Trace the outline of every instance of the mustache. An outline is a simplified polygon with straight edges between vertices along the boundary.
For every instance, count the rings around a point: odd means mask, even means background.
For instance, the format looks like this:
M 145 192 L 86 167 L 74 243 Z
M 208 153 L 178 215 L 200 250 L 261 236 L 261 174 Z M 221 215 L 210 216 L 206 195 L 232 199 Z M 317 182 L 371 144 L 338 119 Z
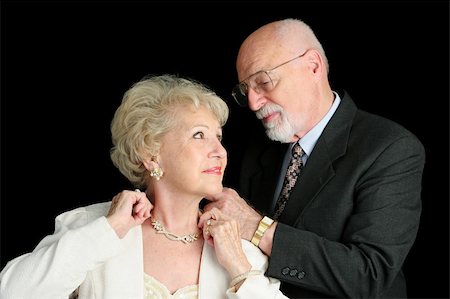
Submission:
M 269 115 L 276 112 L 283 112 L 283 108 L 280 106 L 276 104 L 272 103 L 267 103 L 255 112 L 257 118 L 260 120 Z

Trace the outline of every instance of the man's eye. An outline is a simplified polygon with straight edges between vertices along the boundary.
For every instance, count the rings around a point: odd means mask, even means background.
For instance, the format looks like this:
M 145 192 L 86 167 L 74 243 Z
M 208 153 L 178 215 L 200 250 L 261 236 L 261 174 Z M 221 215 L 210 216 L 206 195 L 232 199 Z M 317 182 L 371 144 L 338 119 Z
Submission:
M 263 86 L 270 83 L 270 81 L 260 81 L 262 82 L 257 82 L 257 85 L 262 87 Z
M 202 132 L 198 132 L 196 133 L 192 136 L 196 139 L 204 139 L 204 133 Z
M 268 76 L 263 76 L 261 75 L 256 78 L 254 82 L 256 83 L 254 84 L 260 88 L 266 88 L 264 87 L 272 82 Z

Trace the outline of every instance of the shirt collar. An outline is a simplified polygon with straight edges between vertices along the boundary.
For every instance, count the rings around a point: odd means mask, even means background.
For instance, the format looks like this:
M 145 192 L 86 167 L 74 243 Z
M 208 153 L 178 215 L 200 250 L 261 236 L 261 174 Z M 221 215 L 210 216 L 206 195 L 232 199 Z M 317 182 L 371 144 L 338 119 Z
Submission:
M 341 101 L 341 99 L 338 93 L 333 91 L 335 98 L 331 107 L 325 116 L 306 134 L 298 141 L 304 152 L 308 156 L 310 155 L 316 143 L 323 131 L 325 127 L 335 112 Z

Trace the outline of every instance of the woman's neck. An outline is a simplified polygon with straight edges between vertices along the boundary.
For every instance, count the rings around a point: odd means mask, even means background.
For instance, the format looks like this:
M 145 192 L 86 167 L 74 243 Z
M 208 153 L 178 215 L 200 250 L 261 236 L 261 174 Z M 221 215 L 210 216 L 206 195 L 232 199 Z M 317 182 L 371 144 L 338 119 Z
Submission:
M 156 195 L 154 199 L 154 206 L 151 212 L 151 218 L 161 223 L 165 228 L 173 233 L 184 234 L 188 232 L 191 233 L 198 230 L 197 224 L 200 213 L 199 206 L 201 199 L 190 199 L 177 197 L 177 199 L 173 199 L 169 196 L 164 198 Z

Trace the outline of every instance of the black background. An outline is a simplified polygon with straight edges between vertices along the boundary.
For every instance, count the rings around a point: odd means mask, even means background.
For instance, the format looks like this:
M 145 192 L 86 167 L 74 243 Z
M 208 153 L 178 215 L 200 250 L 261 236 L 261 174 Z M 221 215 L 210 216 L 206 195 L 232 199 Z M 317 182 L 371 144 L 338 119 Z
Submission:
M 286 17 L 301 18 L 312 27 L 326 51 L 330 65 L 330 78 L 334 88 L 345 88 L 360 108 L 392 119 L 409 129 L 425 144 L 427 159 L 423 182 L 423 212 L 418 237 L 405 265 L 410 297 L 425 298 L 449 298 L 449 150 L 448 146 L 449 78 L 449 1 L 235 1 L 212 2 L 176 1 L 121 2 L 1 1 L 1 268 L 14 257 L 32 250 L 41 238 L 53 231 L 54 217 L 63 211 L 86 204 L 108 200 L 120 190 L 131 187 L 109 160 L 110 137 L 109 124 L 124 92 L 146 74 L 175 73 L 199 80 L 212 88 L 229 103 L 231 115 L 224 131 L 224 143 L 229 152 L 229 164 L 225 178 L 226 185 L 235 186 L 242 150 L 250 136 L 263 133 L 261 125 L 250 111 L 238 107 L 230 98 L 230 90 L 236 82 L 235 59 L 239 45 L 248 34 L 264 23 Z

